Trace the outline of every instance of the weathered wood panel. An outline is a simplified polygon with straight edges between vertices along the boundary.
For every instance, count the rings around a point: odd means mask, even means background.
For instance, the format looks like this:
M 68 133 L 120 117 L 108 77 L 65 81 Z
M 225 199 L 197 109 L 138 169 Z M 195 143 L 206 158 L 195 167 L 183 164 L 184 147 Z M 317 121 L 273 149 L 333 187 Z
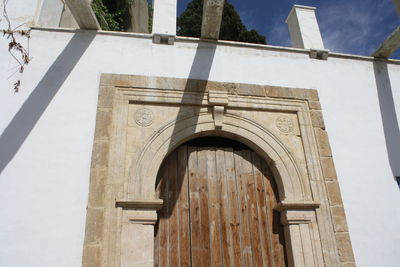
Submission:
M 193 267 L 201 266 L 201 262 L 200 260 L 202 256 L 201 240 L 200 219 L 200 204 L 198 178 L 197 174 L 198 168 L 197 149 L 190 147 L 188 149 L 189 161 L 188 159 L 189 179 L 190 203 L 189 207 L 190 211 L 191 241 L 191 249 L 192 255 L 191 262 Z M 195 261 L 192 260 L 195 259 Z
M 189 194 L 188 173 L 188 169 L 187 164 L 188 160 L 187 156 L 187 149 L 185 146 L 181 146 L 178 150 L 178 166 L 177 177 L 179 197 L 179 240 L 180 266 L 187 267 L 185 266 L 190 266 L 191 259 L 190 258 L 190 231 L 189 208 Z M 178 178 L 182 177 L 182 179 Z
M 199 148 L 182 146 L 170 155 L 165 161 L 159 172 L 159 182 L 158 189 L 160 196 L 165 202 L 163 209 L 159 213 L 159 219 L 155 234 L 155 265 L 172 267 L 181 266 L 286 266 L 284 252 L 282 227 L 279 221 L 279 215 L 272 209 L 276 204 L 276 188 L 267 164 L 253 152 L 245 150 L 240 151 L 224 148 Z

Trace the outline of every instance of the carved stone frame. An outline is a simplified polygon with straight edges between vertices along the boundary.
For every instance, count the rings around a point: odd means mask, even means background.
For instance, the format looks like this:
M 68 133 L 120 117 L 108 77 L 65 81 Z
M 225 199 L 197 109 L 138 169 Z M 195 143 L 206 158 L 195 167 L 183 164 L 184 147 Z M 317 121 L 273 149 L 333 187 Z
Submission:
M 289 266 L 355 266 L 346 220 L 328 138 L 323 121 L 317 90 L 243 84 L 237 84 L 195 80 L 127 75 L 103 74 L 101 79 L 92 160 L 83 262 L 83 266 L 120 266 L 125 258 L 129 258 L 129 266 L 153 266 L 153 239 L 154 225 L 157 219 L 156 210 L 162 206 L 162 201 L 155 198 L 155 182 L 158 170 L 164 158 L 177 147 L 189 139 L 210 134 L 215 134 L 239 140 L 251 147 L 269 163 L 278 185 L 280 202 L 276 209 L 280 211 L 284 229 Z M 189 116 L 183 116 L 159 125 L 150 139 L 136 141 L 140 156 L 126 164 L 128 142 L 131 146 L 127 137 L 127 121 L 130 116 L 129 107 L 130 103 L 141 103 L 144 107 L 151 104 L 180 107 L 195 106 L 199 109 Z M 304 149 L 305 172 L 300 168 L 300 164 L 292 154 L 292 148 L 282 143 L 278 137 L 258 122 L 235 114 L 228 111 L 239 108 L 245 112 L 263 111 L 295 114 L 298 121 L 299 133 Z M 141 111 L 137 124 L 150 125 L 153 119 L 151 111 Z M 282 118 L 283 131 L 287 130 L 286 120 Z

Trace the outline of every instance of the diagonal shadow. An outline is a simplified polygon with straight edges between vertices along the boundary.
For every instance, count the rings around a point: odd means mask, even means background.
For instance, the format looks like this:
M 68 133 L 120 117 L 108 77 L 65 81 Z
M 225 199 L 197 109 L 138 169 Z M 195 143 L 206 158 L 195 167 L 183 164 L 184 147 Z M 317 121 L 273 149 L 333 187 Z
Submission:
M 199 42 L 186 84 L 183 94 L 179 111 L 176 118 L 177 122 L 189 116 L 197 115 L 200 111 L 203 98 L 201 97 L 194 99 L 192 92 L 200 93 L 203 97 L 206 92 L 206 88 L 214 58 L 217 45 L 216 43 Z M 189 115 L 184 103 L 191 98 L 193 108 Z M 181 130 L 175 124 L 172 135 L 173 138 Z M 171 139 L 169 146 L 169 152 L 176 144 L 177 140 Z
M 217 45 L 216 43 L 199 42 L 186 84 L 184 89 L 183 94 L 176 119 L 177 122 L 188 117 L 196 117 L 195 115 L 199 114 L 201 107 L 204 94 L 206 94 L 206 89 Z M 172 134 L 172 138 L 170 141 L 168 151 L 172 152 L 172 151 L 180 140 L 175 140 L 174 138 L 180 130 L 175 122 Z M 155 187 L 161 186 L 162 189 L 168 181 L 163 179 L 159 180 L 160 177 L 160 172 L 157 178 Z M 191 100 L 190 111 L 186 110 L 189 108 L 185 104 L 187 100 Z M 193 93 L 199 93 L 200 97 L 196 98 L 193 98 Z M 178 192 L 180 192 L 182 184 L 178 182 Z M 176 205 L 176 200 L 173 200 L 172 207 Z M 194 122 L 196 125 L 197 121 Z
M 373 63 L 376 82 L 379 101 L 383 125 L 389 161 L 393 174 L 393 176 L 400 176 L 400 138 L 399 121 L 397 117 L 396 112 L 395 105 L 392 92 L 392 88 L 388 71 L 387 62 L 374 61 Z
M 87 32 L 83 33 L 75 33 L 72 38 L 50 67 L 38 84 L 13 118 L 0 137 L 0 175 L 16 154 L 44 112 L 65 81 L 76 65 L 95 37 L 95 32 Z

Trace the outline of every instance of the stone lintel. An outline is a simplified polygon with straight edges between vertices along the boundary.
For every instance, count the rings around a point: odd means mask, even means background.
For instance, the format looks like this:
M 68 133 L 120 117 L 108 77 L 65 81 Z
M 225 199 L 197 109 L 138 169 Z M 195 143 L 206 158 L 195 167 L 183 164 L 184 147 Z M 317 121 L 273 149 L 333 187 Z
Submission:
M 319 107 L 312 110 L 320 110 L 321 108 L 319 102 L 318 91 L 310 88 L 290 88 L 277 86 L 237 83 L 229 83 L 206 80 L 187 79 L 179 78 L 151 77 L 136 75 L 102 73 L 100 83 L 101 87 L 107 89 L 104 95 L 104 99 L 108 104 L 112 103 L 111 98 L 107 95 L 111 88 L 115 87 L 134 88 L 149 88 L 163 90 L 175 90 L 189 92 L 199 92 L 199 88 L 205 88 L 202 93 L 211 91 L 220 92 L 227 92 L 228 95 L 249 96 L 256 96 L 274 98 L 297 99 L 311 101 L 313 105 Z
M 98 30 L 102 29 L 101 28 L 93 11 L 91 7 L 91 2 L 88 0 L 65 0 L 65 2 L 73 16 L 80 29 Z
M 210 90 L 208 93 L 208 97 L 209 103 L 210 105 L 214 105 L 227 106 L 228 104 L 228 92 L 226 91 L 218 91 Z
M 379 47 L 372 55 L 373 57 L 380 58 L 389 58 L 396 50 L 400 48 L 400 26 L 398 26 L 389 36 Z
M 135 210 L 138 209 L 145 209 L 158 210 L 162 208 L 163 204 L 163 200 L 161 199 L 153 199 L 149 200 L 142 199 L 138 200 L 117 200 L 116 202 L 116 206 L 125 209 L 131 209 Z
M 204 0 L 203 9 L 202 25 L 201 32 L 201 39 L 219 40 L 219 36 L 222 19 L 222 15 L 224 6 L 224 0 Z

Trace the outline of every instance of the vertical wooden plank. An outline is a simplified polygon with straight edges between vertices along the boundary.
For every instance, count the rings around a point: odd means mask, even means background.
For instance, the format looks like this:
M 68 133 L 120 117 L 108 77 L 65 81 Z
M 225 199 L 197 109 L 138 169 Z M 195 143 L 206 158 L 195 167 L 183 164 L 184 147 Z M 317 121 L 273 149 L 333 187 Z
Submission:
M 278 193 L 275 181 L 273 180 L 274 178 L 265 160 L 260 159 L 262 168 L 262 172 L 264 176 L 263 183 L 264 181 L 264 188 L 266 192 L 265 196 L 267 201 L 267 209 L 269 220 L 268 224 L 270 225 L 271 229 L 271 238 L 272 246 L 273 260 L 276 266 L 286 266 L 285 256 L 285 252 L 284 243 L 285 245 L 284 236 L 284 231 L 283 227 L 280 222 L 280 216 L 279 212 L 273 210 L 276 205 L 278 200 Z
M 202 267 L 201 261 L 202 253 L 201 243 L 200 218 L 200 212 L 199 189 L 198 180 L 197 176 L 198 170 L 198 166 L 197 149 L 194 147 L 188 147 L 188 154 L 189 190 L 190 201 L 189 204 L 190 224 L 191 240 L 191 262 L 193 267 Z
M 169 266 L 179 266 L 179 241 L 178 237 L 179 225 L 178 216 L 179 206 L 177 188 L 177 151 L 174 151 L 168 158 L 168 175 L 169 195 L 168 212 L 169 220 L 168 218 L 169 226 L 169 240 L 168 244 L 169 250 Z
M 154 255 L 153 257 L 155 267 L 158 263 L 159 266 L 159 237 L 158 233 L 159 227 L 159 221 L 156 222 L 154 229 L 155 233 L 154 234 Z
M 262 266 L 263 262 L 262 251 L 260 242 L 261 242 L 260 236 L 259 225 L 258 223 L 259 219 L 258 207 L 256 195 L 255 182 L 253 166 L 252 161 L 251 151 L 245 150 L 241 152 L 243 156 L 242 167 L 242 172 L 243 170 L 242 178 L 246 185 L 246 191 L 248 212 L 249 226 L 248 231 L 250 236 L 251 248 L 253 266 Z
M 188 163 L 187 146 L 181 146 L 178 150 L 178 169 L 177 174 L 179 178 L 178 180 L 179 204 L 179 226 L 180 254 L 180 267 L 186 267 L 190 266 L 190 238 L 189 215 L 189 208 L 188 175 Z
M 248 168 L 244 162 L 243 154 L 242 151 L 234 151 L 235 159 L 235 163 L 236 175 L 238 187 L 238 191 L 237 191 L 240 196 L 240 213 L 241 225 L 240 230 L 242 238 L 242 254 L 244 261 L 244 266 L 253 266 L 250 229 L 249 220 L 250 214 L 248 205 L 248 201 L 249 197 L 247 194 L 247 184 L 245 174 L 249 172 Z
M 223 262 L 222 260 L 221 241 L 221 233 L 220 226 L 221 228 L 220 209 L 220 194 L 219 183 L 217 173 L 217 168 L 216 149 L 212 148 L 207 151 L 207 158 L 208 198 L 210 239 L 210 260 L 211 266 L 222 266 Z
M 168 159 L 164 164 L 162 169 L 159 173 L 162 175 L 161 180 L 161 189 L 160 197 L 164 200 L 164 204 L 162 209 L 159 214 L 159 227 L 158 231 L 159 245 L 159 267 L 167 267 L 168 265 L 168 207 L 169 200 L 168 187 Z
M 210 266 L 210 246 L 209 248 L 210 240 L 209 218 L 208 199 L 208 184 L 207 177 L 208 173 L 207 164 L 207 148 L 198 148 L 198 168 L 197 175 L 199 187 L 200 216 L 201 245 L 202 249 L 201 258 L 202 266 Z
M 161 190 L 160 197 L 164 199 L 165 204 L 159 215 L 158 229 L 155 233 L 155 263 L 161 266 L 268 266 L 277 267 L 286 265 L 284 252 L 283 228 L 280 223 L 279 216 L 273 209 L 277 202 L 277 189 L 267 164 L 253 152 L 247 151 L 234 152 L 230 149 L 201 148 L 187 147 L 183 146 L 169 156 L 159 171 L 161 182 L 158 190 Z
M 161 236 L 160 227 L 160 222 L 164 206 L 162 209 L 157 212 L 158 219 L 155 225 L 154 230 L 154 265 L 160 265 L 160 234 Z M 162 186 L 163 188 L 162 178 L 165 166 L 165 164 L 162 164 L 158 173 L 157 179 L 156 196 L 161 199 L 165 199 L 162 195 Z
M 233 260 L 231 262 L 232 266 L 243 266 L 241 232 L 240 211 L 240 197 L 238 193 L 235 163 L 235 157 L 232 149 L 226 149 L 225 152 L 226 181 L 227 185 L 228 201 L 228 209 L 230 214 L 229 221 L 229 231 L 231 232 L 232 244 L 232 251 L 233 255 L 230 255 Z
M 268 211 L 266 197 L 266 191 L 264 188 L 264 184 L 263 180 L 265 178 L 261 171 L 262 169 L 260 159 L 253 151 L 252 155 L 253 171 L 255 180 L 256 194 L 258 205 L 259 220 L 259 224 L 261 243 L 260 241 L 262 255 L 264 264 L 263 266 L 269 266 L 273 267 L 276 266 L 273 259 L 272 246 L 272 226 L 270 223 Z
M 220 217 L 221 225 L 220 229 L 221 233 L 221 240 L 222 258 L 223 266 L 227 267 L 234 266 L 234 256 L 232 242 L 232 233 L 230 223 L 231 220 L 230 215 L 230 206 L 228 194 L 228 185 L 226 175 L 228 172 L 227 166 L 225 163 L 225 151 L 221 149 L 216 149 L 216 161 L 217 179 L 219 187 Z

